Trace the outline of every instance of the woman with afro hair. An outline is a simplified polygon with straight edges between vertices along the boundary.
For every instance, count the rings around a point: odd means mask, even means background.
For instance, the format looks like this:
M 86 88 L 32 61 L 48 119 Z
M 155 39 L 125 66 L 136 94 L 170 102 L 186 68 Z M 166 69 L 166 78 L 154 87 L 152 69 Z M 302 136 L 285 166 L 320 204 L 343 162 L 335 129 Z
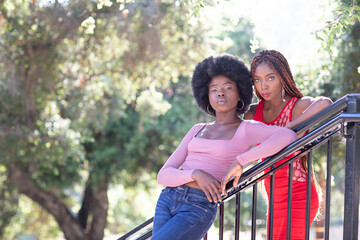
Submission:
M 261 50 L 253 59 L 251 66 L 252 79 L 259 102 L 251 106 L 249 111 L 244 116 L 245 119 L 253 119 L 264 123 L 270 125 L 282 126 L 291 129 L 295 127 L 328 106 L 332 104 L 331 100 L 325 97 L 311 98 L 313 97 L 304 97 L 302 93 L 297 88 L 288 63 L 286 59 L 280 52 L 273 50 Z M 293 162 L 292 200 L 291 225 L 291 240 L 300 240 L 305 239 L 306 205 L 307 181 L 307 175 L 306 158 L 300 158 Z M 273 234 L 272 239 L 277 240 L 287 239 L 287 216 L 288 194 L 288 165 L 275 173 L 273 217 Z M 314 176 L 312 176 L 311 184 L 310 215 L 310 226 L 316 215 L 319 207 L 319 191 Z M 264 179 L 265 190 L 269 199 L 270 191 L 270 177 Z M 294 153 L 275 164 L 277 166 L 294 156 Z
M 228 176 L 235 176 L 234 184 L 236 185 L 242 172 L 242 166 L 257 159 L 274 154 L 298 138 L 292 130 L 276 126 L 268 126 L 262 123 L 249 120 L 244 120 L 239 117 L 247 110 L 252 98 L 252 91 L 251 74 L 243 62 L 232 56 L 208 57 L 197 65 L 192 78 L 193 93 L 199 107 L 206 113 L 215 117 L 215 121 L 208 123 L 198 123 L 193 126 L 159 172 L 157 179 L 159 184 L 166 186 L 161 192 L 156 206 L 153 227 L 153 240 L 182 239 L 186 240 L 190 239 L 194 240 L 201 239 L 206 233 L 214 221 L 217 211 L 217 203 L 221 201 L 221 186 L 220 182 L 226 171 Z M 250 148 L 257 143 L 263 143 L 255 148 Z

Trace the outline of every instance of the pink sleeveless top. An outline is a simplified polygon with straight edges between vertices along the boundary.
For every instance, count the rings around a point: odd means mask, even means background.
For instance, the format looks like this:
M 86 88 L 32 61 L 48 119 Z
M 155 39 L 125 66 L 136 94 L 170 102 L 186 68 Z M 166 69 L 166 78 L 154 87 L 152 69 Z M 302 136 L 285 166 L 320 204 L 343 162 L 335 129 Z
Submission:
M 263 118 L 263 113 L 264 101 L 259 102 L 254 116 L 254 120 L 262 122 L 268 125 L 285 126 L 292 121 L 292 112 L 296 102 L 300 99 L 296 97 L 292 97 L 285 106 L 282 110 L 281 112 L 276 119 L 271 122 L 265 122 Z M 306 172 L 303 168 L 300 161 L 300 158 L 293 162 L 294 171 L 293 174 L 293 179 L 294 181 L 305 182 L 306 180 Z M 294 156 L 294 154 L 291 154 L 284 159 L 280 161 L 277 165 Z

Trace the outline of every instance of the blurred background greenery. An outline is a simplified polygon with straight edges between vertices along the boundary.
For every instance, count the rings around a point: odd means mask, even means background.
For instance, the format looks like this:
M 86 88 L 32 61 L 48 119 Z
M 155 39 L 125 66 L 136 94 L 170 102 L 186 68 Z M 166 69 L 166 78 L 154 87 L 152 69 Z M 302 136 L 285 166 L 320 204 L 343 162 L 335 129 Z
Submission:
M 197 108 L 192 96 L 190 78 L 196 63 L 211 55 L 231 54 L 243 59 L 248 66 L 259 49 L 277 49 L 288 58 L 298 85 L 304 94 L 312 96 L 325 95 L 335 100 L 348 93 L 360 93 L 360 49 L 360 4 L 358 0 L 287 1 L 281 0 L 274 1 L 156 0 L 47 0 L 0 0 L 0 235 L 0 239 L 101 239 L 121 235 L 153 215 L 155 203 L 161 187 L 155 181 L 157 172 L 191 126 L 198 122 L 212 121 Z M 334 204 L 343 203 L 344 180 L 339 169 L 343 169 L 343 144 L 340 139 L 335 143 L 333 178 Z M 251 208 L 251 194 L 245 193 L 242 202 L 242 230 L 250 229 L 248 222 Z M 324 150 L 315 155 L 315 170 L 321 180 Z M 265 220 L 266 204 L 260 199 L 259 215 Z M 333 225 L 342 219 L 338 208 L 332 214 Z M 259 221 L 259 226 L 265 227 L 265 221 Z M 234 210 L 230 207 L 228 216 Z

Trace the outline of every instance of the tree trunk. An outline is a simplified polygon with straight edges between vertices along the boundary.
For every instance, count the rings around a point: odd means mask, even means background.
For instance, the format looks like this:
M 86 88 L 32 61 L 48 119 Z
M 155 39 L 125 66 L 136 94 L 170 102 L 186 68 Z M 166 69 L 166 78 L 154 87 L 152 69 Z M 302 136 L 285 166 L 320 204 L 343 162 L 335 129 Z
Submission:
M 36 186 L 33 180 L 26 171 L 13 167 L 9 171 L 9 178 L 11 183 L 15 185 L 20 193 L 24 194 L 35 202 L 36 202 L 50 213 L 58 223 L 64 234 L 67 240 L 102 240 L 104 236 L 104 231 L 107 222 L 108 202 L 107 190 L 108 188 L 108 182 L 104 181 L 96 188 L 88 187 L 86 188 L 82 206 L 79 213 L 79 217 L 75 218 L 64 203 L 60 201 L 58 197 L 51 193 L 43 190 Z M 88 224 L 88 216 L 92 215 L 92 222 Z
M 107 180 L 105 180 L 95 188 L 89 185 L 87 185 L 84 195 L 82 206 L 80 210 L 78 215 L 78 219 L 81 225 L 88 234 L 90 240 L 99 240 L 103 239 L 104 235 L 104 230 L 106 226 L 107 221 L 108 203 L 108 198 L 107 193 L 108 185 Z M 88 224 L 88 220 L 90 215 L 92 216 L 92 222 Z
M 107 221 L 108 205 L 108 198 L 107 193 L 108 187 L 107 180 L 105 184 L 105 182 L 101 184 L 102 185 L 98 187 L 97 191 L 93 192 L 93 200 L 94 202 L 92 210 L 93 216 L 89 238 L 91 240 L 99 240 L 103 239 L 104 235 L 104 230 L 106 226 Z
M 15 185 L 20 193 L 24 194 L 35 202 L 36 202 L 50 213 L 55 218 L 58 223 L 64 234 L 66 239 L 71 240 L 85 240 L 89 239 L 84 232 L 83 228 L 82 228 L 77 219 L 73 217 L 73 216 L 66 206 L 66 205 L 61 202 L 58 197 L 37 187 L 34 182 L 28 174 L 23 170 L 18 169 L 13 166 L 9 171 L 9 178 L 11 183 Z

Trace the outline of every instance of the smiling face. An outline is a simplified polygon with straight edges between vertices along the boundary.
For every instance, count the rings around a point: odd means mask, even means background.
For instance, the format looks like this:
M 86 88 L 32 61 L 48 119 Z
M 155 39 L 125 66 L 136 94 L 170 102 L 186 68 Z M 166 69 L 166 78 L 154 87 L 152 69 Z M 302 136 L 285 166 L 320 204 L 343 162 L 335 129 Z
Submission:
M 232 111 L 236 111 L 237 105 L 240 100 L 239 94 L 236 83 L 231 80 L 223 75 L 219 75 L 212 78 L 212 79 L 209 85 L 209 101 L 211 106 L 217 113 L 221 112 Z
M 267 64 L 265 63 L 261 63 L 256 67 L 255 72 L 253 78 L 254 85 L 258 93 L 267 101 L 271 100 L 275 98 L 281 97 L 282 86 L 279 75 Z

